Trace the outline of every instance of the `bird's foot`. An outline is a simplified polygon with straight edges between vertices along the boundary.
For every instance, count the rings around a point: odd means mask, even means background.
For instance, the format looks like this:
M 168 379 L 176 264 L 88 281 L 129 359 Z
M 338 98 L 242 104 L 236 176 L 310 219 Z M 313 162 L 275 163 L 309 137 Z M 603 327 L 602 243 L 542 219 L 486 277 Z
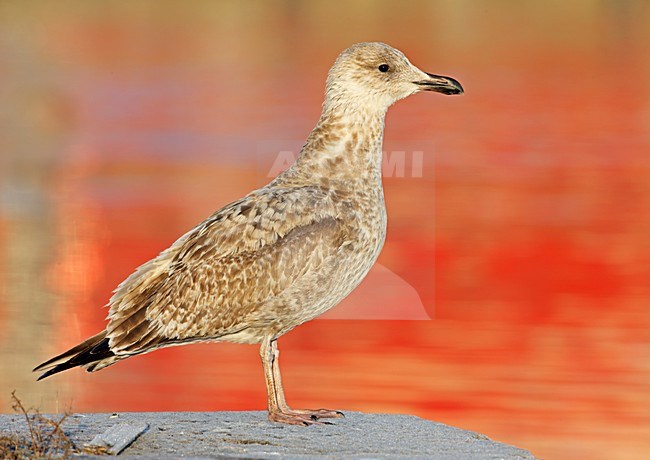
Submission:
M 302 426 L 308 426 L 316 424 L 331 424 L 331 422 L 321 421 L 318 419 L 323 418 L 339 418 L 344 416 L 342 412 L 331 410 L 322 409 L 314 410 L 298 410 L 288 409 L 288 410 L 269 412 L 268 417 L 270 421 Z
M 311 416 L 312 417 L 316 417 L 317 419 L 322 418 L 340 418 L 344 417 L 344 413 L 336 410 L 322 409 L 314 409 L 316 410 L 308 409 L 293 409 L 289 411 L 299 414 Z

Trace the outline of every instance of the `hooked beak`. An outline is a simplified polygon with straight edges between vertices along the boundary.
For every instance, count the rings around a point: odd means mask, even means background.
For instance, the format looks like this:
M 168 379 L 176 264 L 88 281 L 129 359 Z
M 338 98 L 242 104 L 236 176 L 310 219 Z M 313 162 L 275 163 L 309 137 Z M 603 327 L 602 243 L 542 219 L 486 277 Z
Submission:
M 460 83 L 456 80 L 450 77 L 440 76 L 427 73 L 428 78 L 418 81 L 412 82 L 418 86 L 420 90 L 438 92 L 446 95 L 463 94 L 464 91 Z

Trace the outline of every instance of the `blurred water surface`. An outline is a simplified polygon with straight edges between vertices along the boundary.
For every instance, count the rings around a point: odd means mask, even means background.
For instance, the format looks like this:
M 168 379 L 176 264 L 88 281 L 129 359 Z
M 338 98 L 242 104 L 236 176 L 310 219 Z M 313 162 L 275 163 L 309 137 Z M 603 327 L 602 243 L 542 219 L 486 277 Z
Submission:
M 106 302 L 117 283 L 213 211 L 265 182 L 284 153 L 294 154 L 318 118 L 326 72 L 340 50 L 357 41 L 381 40 L 400 48 L 423 70 L 457 77 L 467 89 L 463 98 L 422 94 L 394 106 L 387 117 L 385 188 L 390 230 L 380 264 L 363 286 L 325 319 L 305 324 L 280 340 L 285 387 L 294 406 L 409 413 L 479 431 L 529 449 L 542 458 L 648 458 L 650 452 L 650 7 L 645 1 L 582 1 L 566 2 L 361 2 L 122 2 L 0 2 L 0 411 L 10 412 L 10 390 L 43 411 L 233 410 L 264 408 L 265 394 L 257 347 L 225 344 L 183 347 L 138 357 L 92 375 L 74 370 L 36 384 L 31 367 L 103 328 Z

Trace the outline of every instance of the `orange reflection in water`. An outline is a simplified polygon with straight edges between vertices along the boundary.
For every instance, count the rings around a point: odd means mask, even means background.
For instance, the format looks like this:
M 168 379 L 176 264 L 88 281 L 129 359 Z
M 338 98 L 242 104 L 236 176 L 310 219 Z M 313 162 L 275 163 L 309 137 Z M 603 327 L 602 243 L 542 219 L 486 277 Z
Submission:
M 364 16 L 353 32 L 334 7 L 314 1 L 293 7 L 111 7 L 106 11 L 8 8 L 0 32 L 21 50 L 2 45 L 3 79 L 16 90 L 6 100 L 13 117 L 3 124 L 3 207 L 0 214 L 0 321 L 0 407 L 7 412 L 11 388 L 45 410 L 105 411 L 262 409 L 266 401 L 257 347 L 225 344 L 201 345 L 157 351 L 90 376 L 74 370 L 35 385 L 30 367 L 102 328 L 110 291 L 138 265 L 153 256 L 211 212 L 263 183 L 280 150 L 297 150 L 318 116 L 325 73 L 338 51 L 353 42 L 378 37 L 403 49 L 418 66 L 461 79 L 468 92 L 461 99 L 423 94 L 396 105 L 388 115 L 385 148 L 392 164 L 385 182 L 390 230 L 379 268 L 329 319 L 307 323 L 281 339 L 283 377 L 292 405 L 410 413 L 475 430 L 528 449 L 543 458 L 625 458 L 642 458 L 650 452 L 650 243 L 650 169 L 647 20 L 633 6 L 524 6 L 516 4 L 501 12 L 462 5 L 418 3 L 418 13 L 385 5 Z M 380 28 L 387 18 L 412 30 L 433 31 L 431 36 L 409 38 L 398 28 Z M 376 312 L 399 320 L 371 320 Z M 42 16 L 45 29 L 29 27 Z

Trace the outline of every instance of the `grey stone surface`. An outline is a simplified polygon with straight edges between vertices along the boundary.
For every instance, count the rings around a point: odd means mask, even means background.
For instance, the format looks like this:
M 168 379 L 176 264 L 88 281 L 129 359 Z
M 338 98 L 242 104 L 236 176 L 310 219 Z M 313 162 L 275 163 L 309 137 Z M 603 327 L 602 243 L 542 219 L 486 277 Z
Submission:
M 334 420 L 331 425 L 318 425 L 303 427 L 278 424 L 267 421 L 265 412 L 163 412 L 157 413 L 73 414 L 65 423 L 64 430 L 79 448 L 88 443 L 96 436 L 119 424 L 148 424 L 149 428 L 118 456 L 123 459 L 168 459 L 179 458 L 206 459 L 210 458 L 235 459 L 468 459 L 535 459 L 529 451 L 493 441 L 483 435 L 408 415 L 378 414 L 346 412 L 346 418 Z M 18 415 L 0 415 L 0 431 L 26 432 L 25 419 Z M 87 455 L 78 458 L 95 458 Z

